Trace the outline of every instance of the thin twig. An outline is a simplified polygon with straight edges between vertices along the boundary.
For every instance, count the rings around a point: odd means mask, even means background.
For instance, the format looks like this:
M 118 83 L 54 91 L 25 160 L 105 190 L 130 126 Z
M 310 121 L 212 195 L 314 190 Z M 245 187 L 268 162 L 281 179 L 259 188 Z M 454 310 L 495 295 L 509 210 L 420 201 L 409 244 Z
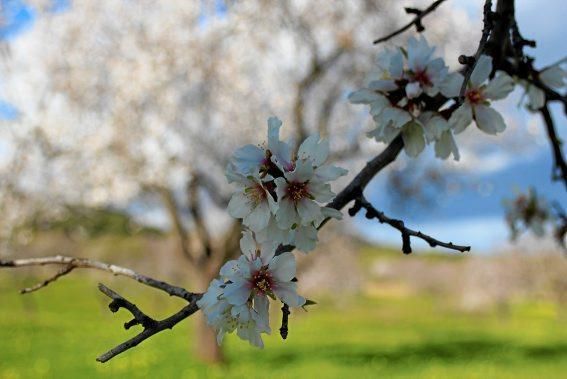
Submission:
M 459 60 L 464 63 L 464 61 L 468 63 L 464 73 L 464 78 L 463 82 L 461 86 L 459 97 L 459 103 L 463 102 L 467 85 L 478 61 L 485 48 L 487 42 L 491 32 L 494 26 L 493 20 L 492 7 L 492 0 L 486 0 L 484 5 L 483 14 L 483 26 L 482 35 L 476 52 L 473 59 L 463 59 L 463 56 L 459 57 Z
M 372 44 L 378 44 L 386 41 L 400 34 L 409 29 L 414 25 L 416 26 L 418 32 L 423 32 L 424 28 L 421 22 L 423 18 L 435 10 L 438 6 L 442 4 L 445 0 L 437 0 L 424 10 L 420 10 L 413 8 L 406 8 L 406 13 L 411 14 L 416 14 L 416 17 L 412 21 L 395 31 L 391 33 L 384 37 L 375 40 Z
M 78 258 L 58 255 L 58 256 L 35 258 L 30 258 L 11 260 L 0 260 L 0 267 L 20 267 L 33 266 L 56 265 L 65 265 L 69 269 L 64 269 L 58 274 L 56 279 L 71 272 L 74 268 L 89 268 L 108 272 L 114 275 L 124 276 L 133 279 L 142 284 L 158 289 L 167 293 L 171 296 L 175 296 L 190 301 L 197 295 L 188 291 L 183 288 L 171 285 L 165 282 L 156 280 L 136 272 L 130 269 L 111 264 L 106 263 L 83 258 Z
M 470 246 L 466 246 L 456 245 L 451 242 L 448 243 L 440 241 L 419 231 L 415 231 L 406 227 L 405 226 L 402 220 L 393 219 L 387 216 L 382 212 L 373 207 L 365 198 L 361 193 L 356 199 L 353 207 L 349 209 L 349 213 L 352 217 L 363 208 L 366 210 L 366 216 L 369 220 L 375 218 L 381 223 L 385 223 L 400 231 L 402 238 L 402 250 L 404 254 L 409 254 L 412 252 L 411 243 L 411 237 L 415 237 L 424 240 L 432 247 L 441 246 L 450 249 L 462 252 L 470 251 Z
M 99 290 L 112 299 L 109 307 L 112 312 L 117 312 L 119 308 L 126 308 L 134 317 L 134 319 L 124 324 L 125 330 L 134 325 L 140 324 L 144 327 L 143 331 L 138 334 L 134 337 L 116 346 L 98 357 L 96 360 L 102 363 L 106 362 L 120 354 L 136 346 L 150 337 L 167 329 L 171 329 L 180 322 L 193 314 L 199 309 L 196 303 L 201 296 L 200 294 L 195 294 L 189 304 L 171 316 L 161 321 L 157 321 L 151 318 L 141 311 L 138 307 L 107 287 L 99 283 Z
M 67 265 L 67 266 L 63 268 L 59 271 L 53 276 L 31 287 L 25 288 L 20 291 L 21 294 L 25 294 L 33 292 L 45 287 L 59 278 L 69 273 L 76 267 L 72 265 Z

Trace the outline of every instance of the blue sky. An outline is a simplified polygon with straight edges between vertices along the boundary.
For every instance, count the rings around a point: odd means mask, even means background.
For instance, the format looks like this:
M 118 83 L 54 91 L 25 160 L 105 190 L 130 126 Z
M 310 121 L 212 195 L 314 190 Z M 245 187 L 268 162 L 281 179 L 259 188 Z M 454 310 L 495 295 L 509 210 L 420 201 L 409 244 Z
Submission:
M 405 209 L 398 204 L 394 204 L 386 189 L 385 175 L 376 179 L 369 188 L 369 197 L 377 207 L 387 212 L 390 216 L 402 218 L 412 227 L 442 239 L 465 244 L 471 244 L 476 251 L 486 252 L 506 242 L 508 233 L 503 216 L 502 199 L 513 196 L 515 190 L 525 191 L 529 186 L 536 186 L 541 194 L 567 205 L 566 193 L 561 184 L 550 182 L 552 162 L 551 154 L 547 144 L 543 144 L 537 150 L 518 158 L 507 156 L 488 146 L 487 150 L 498 164 L 496 170 L 476 170 L 455 176 L 463 190 L 450 194 L 441 191 L 434 198 L 433 206 L 413 206 Z M 538 40 L 538 47 L 531 52 L 536 58 L 537 67 L 541 67 L 558 61 L 567 55 L 567 46 L 564 42 L 564 23 L 567 18 L 567 10 L 564 0 L 537 1 L 533 0 L 517 0 L 517 17 L 523 36 Z M 35 13 L 20 0 L 1 0 L 6 23 L 0 27 L 0 38 L 13 38 L 34 23 Z M 368 222 L 361 216 L 355 223 L 365 237 L 374 241 L 400 245 L 399 232 L 374 222 Z M 450 0 L 455 6 L 465 10 L 481 29 L 481 0 Z M 560 107 L 554 107 L 553 112 L 561 135 L 566 141 L 565 118 Z M 0 114 L 5 118 L 14 118 L 18 111 L 7 103 L 0 100 Z M 203 7 L 208 12 L 225 14 L 224 1 L 215 0 L 211 7 Z M 53 0 L 52 12 L 65 11 L 70 5 L 70 0 Z M 520 112 L 524 123 L 528 122 L 529 114 Z M 417 243 L 417 247 L 425 245 Z M 201 21 L 206 22 L 206 16 Z

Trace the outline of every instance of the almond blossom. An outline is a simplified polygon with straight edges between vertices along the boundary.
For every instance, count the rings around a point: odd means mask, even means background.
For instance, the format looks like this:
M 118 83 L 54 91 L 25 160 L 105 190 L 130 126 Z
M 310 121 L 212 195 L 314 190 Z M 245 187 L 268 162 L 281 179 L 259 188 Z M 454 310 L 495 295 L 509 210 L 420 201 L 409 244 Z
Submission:
M 253 303 L 255 308 L 260 312 L 260 318 L 267 320 L 268 316 L 267 309 L 268 297 L 277 298 L 291 307 L 299 307 L 305 303 L 305 299 L 297 294 L 296 289 L 297 284 L 291 280 L 295 277 L 296 266 L 294 254 L 288 252 L 275 256 L 276 244 L 264 244 L 259 247 L 253 237 L 251 232 L 244 232 L 241 241 L 241 249 L 243 254 L 238 260 L 227 262 L 221 269 L 221 276 L 228 280 L 223 292 L 228 303 L 236 306 Z
M 254 309 L 243 305 L 237 306 L 231 305 L 224 297 L 224 291 L 225 283 L 215 278 L 208 287 L 207 291 L 197 303 L 204 313 L 208 324 L 217 331 L 217 344 L 221 344 L 226 333 L 231 333 L 236 330 L 237 334 L 241 339 L 248 340 L 250 344 L 259 347 L 263 347 L 263 342 L 261 338 L 261 333 L 265 333 L 269 334 L 271 332 L 268 321 L 259 316 L 262 314 L 267 314 L 267 310 L 263 309 L 259 312 Z
M 496 134 L 504 131 L 506 127 L 504 120 L 501 115 L 497 111 L 490 107 L 492 100 L 499 100 L 504 98 L 514 89 L 514 82 L 512 78 L 503 72 L 498 72 L 495 77 L 486 84 L 484 84 L 488 79 L 492 71 L 492 58 L 485 55 L 481 55 L 470 77 L 465 94 L 465 98 L 464 102 L 458 109 L 454 111 L 448 121 L 456 134 L 465 130 L 466 128 L 474 119 L 479 129 L 488 134 Z
M 346 170 L 326 163 L 330 149 L 328 140 L 322 139 L 317 135 L 309 137 L 300 145 L 296 153 L 292 153 L 290 146 L 286 143 L 279 140 L 279 131 L 282 121 L 272 116 L 268 122 L 268 143 L 266 148 L 250 145 L 237 150 L 227 168 L 226 174 L 228 181 L 237 185 L 239 189 L 231 198 L 228 209 L 231 216 L 243 219 L 243 224 L 253 231 L 257 240 L 262 243 L 266 242 L 295 245 L 300 251 L 307 252 L 313 250 L 317 241 L 317 226 L 327 217 L 342 218 L 341 212 L 326 209 L 323 204 L 332 200 L 335 195 L 331 190 L 330 182 L 346 174 Z
M 376 125 L 375 129 L 368 132 L 368 136 L 380 142 L 389 143 L 401 133 L 404 143 L 404 150 L 409 157 L 417 157 L 431 140 L 427 139 L 425 126 L 420 119 L 423 107 L 422 94 L 431 97 L 435 96 L 440 92 L 446 96 L 456 78 L 449 75 L 443 59 L 433 57 L 435 48 L 430 46 L 423 36 L 418 39 L 412 37 L 408 41 L 407 53 L 399 48 L 385 51 L 378 56 L 378 65 L 381 79 L 369 82 L 368 88 L 364 88 L 349 95 L 350 102 L 356 104 L 368 104 Z M 444 133 L 433 133 L 444 141 L 438 146 L 443 147 L 453 144 L 452 134 Z M 443 153 L 437 155 L 447 157 L 446 149 L 440 149 Z M 407 63 L 404 69 L 404 57 Z
M 293 166 L 291 152 L 291 147 L 285 142 L 279 140 L 279 133 L 282 123 L 277 117 L 270 117 L 268 120 L 268 142 L 266 147 L 249 144 L 237 149 L 233 155 L 233 164 L 239 172 L 245 175 L 258 172 L 268 173 L 274 168 L 273 165 L 277 165 L 282 170 L 292 170 Z
M 243 224 L 247 226 L 254 231 L 259 231 L 267 227 L 272 215 L 272 210 L 275 206 L 275 202 L 271 195 L 266 187 L 268 185 L 262 182 L 257 173 L 254 175 L 245 176 L 235 171 L 234 164 L 229 164 L 227 171 L 227 177 L 229 181 L 236 183 L 241 189 L 234 193 L 229 202 L 228 207 L 229 214 L 233 217 L 243 219 Z

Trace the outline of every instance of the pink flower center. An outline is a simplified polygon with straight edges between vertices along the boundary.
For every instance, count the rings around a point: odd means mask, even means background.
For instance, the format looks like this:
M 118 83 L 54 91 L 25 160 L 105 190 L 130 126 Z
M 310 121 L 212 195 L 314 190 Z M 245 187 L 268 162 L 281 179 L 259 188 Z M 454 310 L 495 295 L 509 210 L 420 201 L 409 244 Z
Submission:
M 484 97 L 481 91 L 477 89 L 471 89 L 467 91 L 465 96 L 471 104 L 477 104 L 481 103 L 484 99 Z
M 418 82 L 422 85 L 431 85 L 431 81 L 427 74 L 425 70 L 424 71 L 420 71 L 416 72 L 414 76 L 414 80 Z
M 290 198 L 293 202 L 297 202 L 304 198 L 308 198 L 310 195 L 307 187 L 307 183 L 303 182 L 290 182 L 287 187 L 286 193 L 288 198 Z
M 271 273 L 267 270 L 263 268 L 257 271 L 252 274 L 251 281 L 252 287 L 258 291 L 258 293 L 263 294 L 271 293 L 273 285 L 273 279 Z

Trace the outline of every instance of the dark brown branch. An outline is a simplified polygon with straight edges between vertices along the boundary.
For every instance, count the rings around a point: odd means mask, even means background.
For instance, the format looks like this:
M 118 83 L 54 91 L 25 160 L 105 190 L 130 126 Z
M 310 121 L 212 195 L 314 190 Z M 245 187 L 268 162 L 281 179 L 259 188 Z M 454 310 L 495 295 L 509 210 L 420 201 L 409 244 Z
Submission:
M 98 357 L 96 360 L 102 363 L 106 362 L 118 355 L 136 346 L 145 340 L 162 331 L 167 329 L 171 329 L 180 322 L 193 314 L 199 309 L 196 302 L 202 296 L 198 294 L 194 294 L 189 304 L 184 307 L 179 311 L 166 319 L 159 321 L 154 320 L 141 311 L 138 307 L 107 287 L 100 283 L 98 289 L 113 300 L 109 305 L 110 310 L 114 313 L 123 308 L 127 310 L 133 315 L 134 319 L 124 324 L 125 330 L 135 325 L 142 325 L 144 329 L 134 337 L 118 345 L 112 349 Z
M 553 179 L 556 180 L 561 179 L 567 188 L 567 165 L 563 156 L 562 149 L 562 142 L 559 138 L 556 132 L 553 120 L 547 104 L 540 109 L 540 113 L 542 114 L 553 154 L 554 160 Z
M 418 32 L 422 32 L 425 28 L 422 24 L 422 19 L 429 14 L 435 10 L 438 6 L 442 4 L 445 0 L 437 0 L 424 10 L 420 10 L 413 8 L 405 8 L 407 14 L 416 14 L 415 18 L 410 22 L 399 29 L 391 33 L 384 37 L 375 40 L 372 44 L 378 44 L 386 41 L 400 34 L 409 29 L 414 25 L 415 25 Z
M 387 216 L 382 212 L 376 209 L 360 194 L 355 200 L 355 204 L 349 211 L 350 216 L 355 216 L 363 207 L 366 211 L 366 218 L 371 219 L 375 218 L 381 223 L 385 223 L 400 231 L 402 238 L 402 250 L 404 254 L 409 254 L 412 252 L 411 243 L 411 237 L 415 237 L 424 240 L 432 247 L 439 246 L 462 252 L 470 251 L 470 246 L 464 246 L 456 245 L 451 242 L 448 243 L 440 241 L 419 231 L 415 231 L 406 227 L 402 220 L 394 219 Z
M 135 325 L 141 325 L 145 328 L 155 327 L 156 321 L 147 315 L 143 312 L 134 304 L 124 298 L 120 295 L 104 285 L 99 283 L 98 287 L 100 291 L 113 300 L 109 305 L 110 312 L 116 313 L 121 307 L 127 310 L 133 315 L 134 319 L 124 324 L 124 328 L 127 330 L 131 327 Z
M 466 89 L 468 82 L 481 55 L 484 52 L 486 44 L 494 26 L 493 18 L 493 14 L 491 10 L 492 6 L 492 0 L 486 0 L 484 5 L 483 14 L 483 26 L 482 35 L 476 52 L 473 59 L 464 59 L 463 56 L 459 57 L 459 62 L 469 61 L 464 63 L 469 63 L 466 68 L 464 74 L 464 78 L 463 82 L 461 86 L 459 97 L 459 103 L 461 103 L 464 99 Z

